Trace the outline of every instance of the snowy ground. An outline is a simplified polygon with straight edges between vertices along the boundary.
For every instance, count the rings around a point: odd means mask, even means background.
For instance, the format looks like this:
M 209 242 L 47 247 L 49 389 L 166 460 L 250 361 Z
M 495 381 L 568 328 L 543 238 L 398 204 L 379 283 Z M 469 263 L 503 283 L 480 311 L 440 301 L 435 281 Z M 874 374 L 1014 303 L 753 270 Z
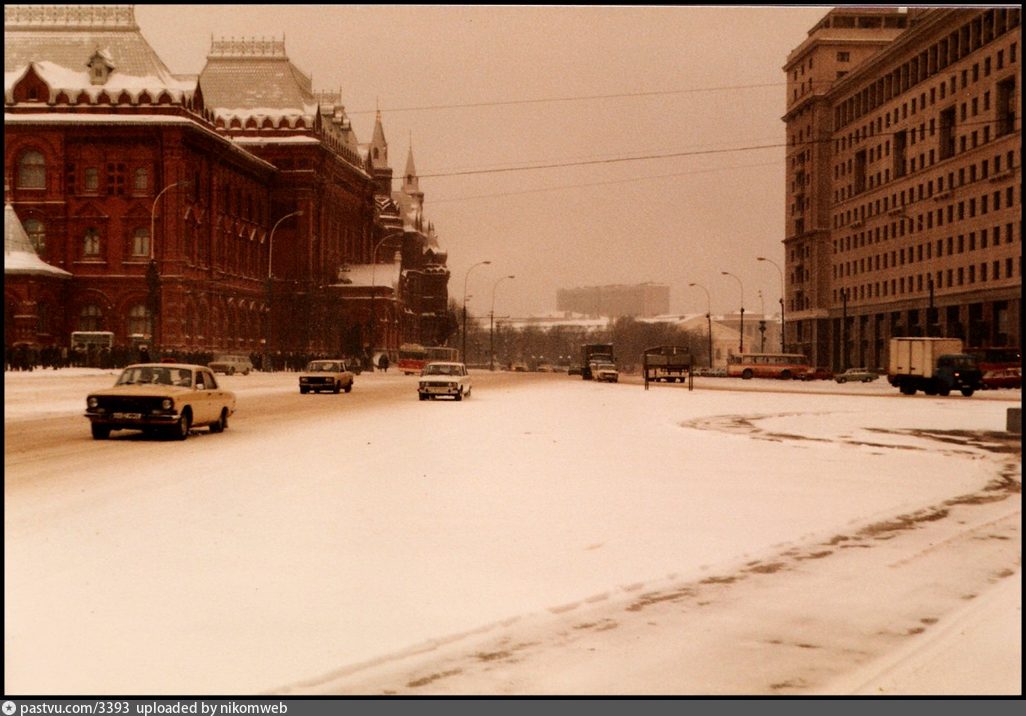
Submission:
M 1021 451 L 1004 433 L 1006 407 L 1020 404 L 1020 392 L 994 391 L 967 398 L 902 397 L 883 381 L 865 385 L 705 379 L 690 393 L 682 386 L 598 385 L 565 375 L 475 375 L 474 396 L 465 402 L 417 402 L 411 376 L 362 374 L 352 395 L 298 396 L 294 374 L 255 374 L 224 379 L 239 395 L 239 409 L 225 435 L 196 434 L 183 444 L 126 438 L 93 442 L 81 413 L 86 392 L 114 381 L 100 370 L 5 373 L 5 681 L 7 693 L 237 694 L 254 693 L 550 694 L 1021 693 Z M 40 448 L 47 429 L 61 437 Z

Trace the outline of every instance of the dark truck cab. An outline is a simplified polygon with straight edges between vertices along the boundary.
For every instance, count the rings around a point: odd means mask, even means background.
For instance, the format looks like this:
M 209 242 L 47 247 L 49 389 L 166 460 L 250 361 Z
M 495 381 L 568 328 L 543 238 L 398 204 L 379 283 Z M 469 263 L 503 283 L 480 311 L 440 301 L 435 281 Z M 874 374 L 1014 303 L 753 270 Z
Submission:
M 587 380 L 593 379 L 592 364 L 597 362 L 615 364 L 612 344 L 584 344 L 581 350 L 581 371 L 582 379 Z

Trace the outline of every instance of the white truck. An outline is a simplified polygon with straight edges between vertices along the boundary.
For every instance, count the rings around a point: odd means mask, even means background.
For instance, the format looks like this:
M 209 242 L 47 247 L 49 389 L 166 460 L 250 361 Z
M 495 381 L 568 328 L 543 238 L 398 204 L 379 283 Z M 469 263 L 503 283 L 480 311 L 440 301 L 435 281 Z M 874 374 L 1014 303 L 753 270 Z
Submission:
M 963 343 L 958 338 L 894 337 L 890 340 L 888 382 L 899 389 L 902 394 L 913 395 L 920 389 L 928 395 L 947 395 L 956 388 L 966 397 L 971 396 L 980 387 L 982 375 L 973 358 L 963 352 Z

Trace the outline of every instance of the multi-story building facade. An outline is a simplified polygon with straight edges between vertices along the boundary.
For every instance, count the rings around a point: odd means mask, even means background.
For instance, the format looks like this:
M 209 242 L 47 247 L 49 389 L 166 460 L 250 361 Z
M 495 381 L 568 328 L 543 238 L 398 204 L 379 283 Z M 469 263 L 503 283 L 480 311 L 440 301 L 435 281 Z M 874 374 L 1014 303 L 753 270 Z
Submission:
M 618 316 L 651 317 L 669 313 L 669 286 L 662 284 L 644 283 L 635 285 L 624 285 L 620 284 L 559 289 L 557 293 L 557 310 L 579 313 L 590 316 Z
M 787 192 L 785 250 L 788 349 L 804 351 L 818 365 L 886 365 L 888 339 L 893 336 L 927 335 L 960 337 L 967 346 L 1020 345 L 1021 295 L 1021 47 L 1019 8 L 951 8 L 914 10 L 843 8 L 830 11 L 789 56 L 783 70 L 787 73 Z
M 5 251 L 5 315 L 18 318 L 5 324 L 5 344 L 67 345 L 70 331 L 111 330 L 118 345 L 147 342 L 165 351 L 313 352 L 359 354 L 374 350 L 396 351 L 403 338 L 400 317 L 418 311 L 434 314 L 417 284 L 406 286 L 398 279 L 406 269 L 421 271 L 424 263 L 396 264 L 396 250 L 427 223 L 419 212 L 414 223 L 384 211 L 377 198 L 390 195 L 388 161 L 371 161 L 371 146 L 359 144 L 338 97 L 314 92 L 310 78 L 288 60 L 282 40 L 213 40 L 205 68 L 197 78 L 173 75 L 141 35 L 131 7 L 7 6 L 5 12 L 5 202 L 13 208 L 4 221 L 20 221 L 39 259 L 70 277 L 40 285 L 38 275 L 8 270 Z M 445 280 L 424 290 L 446 303 L 448 271 L 432 230 L 434 272 Z M 349 267 L 369 281 L 343 281 Z M 388 252 L 382 238 L 396 243 Z M 416 312 L 407 322 L 420 325 Z

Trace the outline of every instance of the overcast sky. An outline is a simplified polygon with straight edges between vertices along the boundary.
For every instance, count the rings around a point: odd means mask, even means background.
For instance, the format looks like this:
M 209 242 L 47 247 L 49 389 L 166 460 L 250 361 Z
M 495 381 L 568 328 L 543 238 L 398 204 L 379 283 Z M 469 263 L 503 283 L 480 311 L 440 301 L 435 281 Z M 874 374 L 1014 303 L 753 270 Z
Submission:
M 706 295 L 687 283 L 700 283 L 710 291 L 713 312 L 738 310 L 743 292 L 746 312 L 777 310 L 781 277 L 773 266 L 755 259 L 763 254 L 783 268 L 784 200 L 784 61 L 830 7 L 681 7 L 301 5 L 137 5 L 136 18 L 146 38 L 174 73 L 200 73 L 212 38 L 284 37 L 290 60 L 313 78 L 314 89 L 339 89 L 361 144 L 371 140 L 375 108 L 380 106 L 393 169 L 401 176 L 411 139 L 427 213 L 449 255 L 450 296 L 461 302 L 468 269 L 479 261 L 492 260 L 469 274 L 470 313 L 486 314 L 494 304 L 496 315 L 521 316 L 555 310 L 557 289 L 611 283 L 659 282 L 670 286 L 671 312 L 706 312 Z M 562 166 L 524 170 L 533 164 Z

